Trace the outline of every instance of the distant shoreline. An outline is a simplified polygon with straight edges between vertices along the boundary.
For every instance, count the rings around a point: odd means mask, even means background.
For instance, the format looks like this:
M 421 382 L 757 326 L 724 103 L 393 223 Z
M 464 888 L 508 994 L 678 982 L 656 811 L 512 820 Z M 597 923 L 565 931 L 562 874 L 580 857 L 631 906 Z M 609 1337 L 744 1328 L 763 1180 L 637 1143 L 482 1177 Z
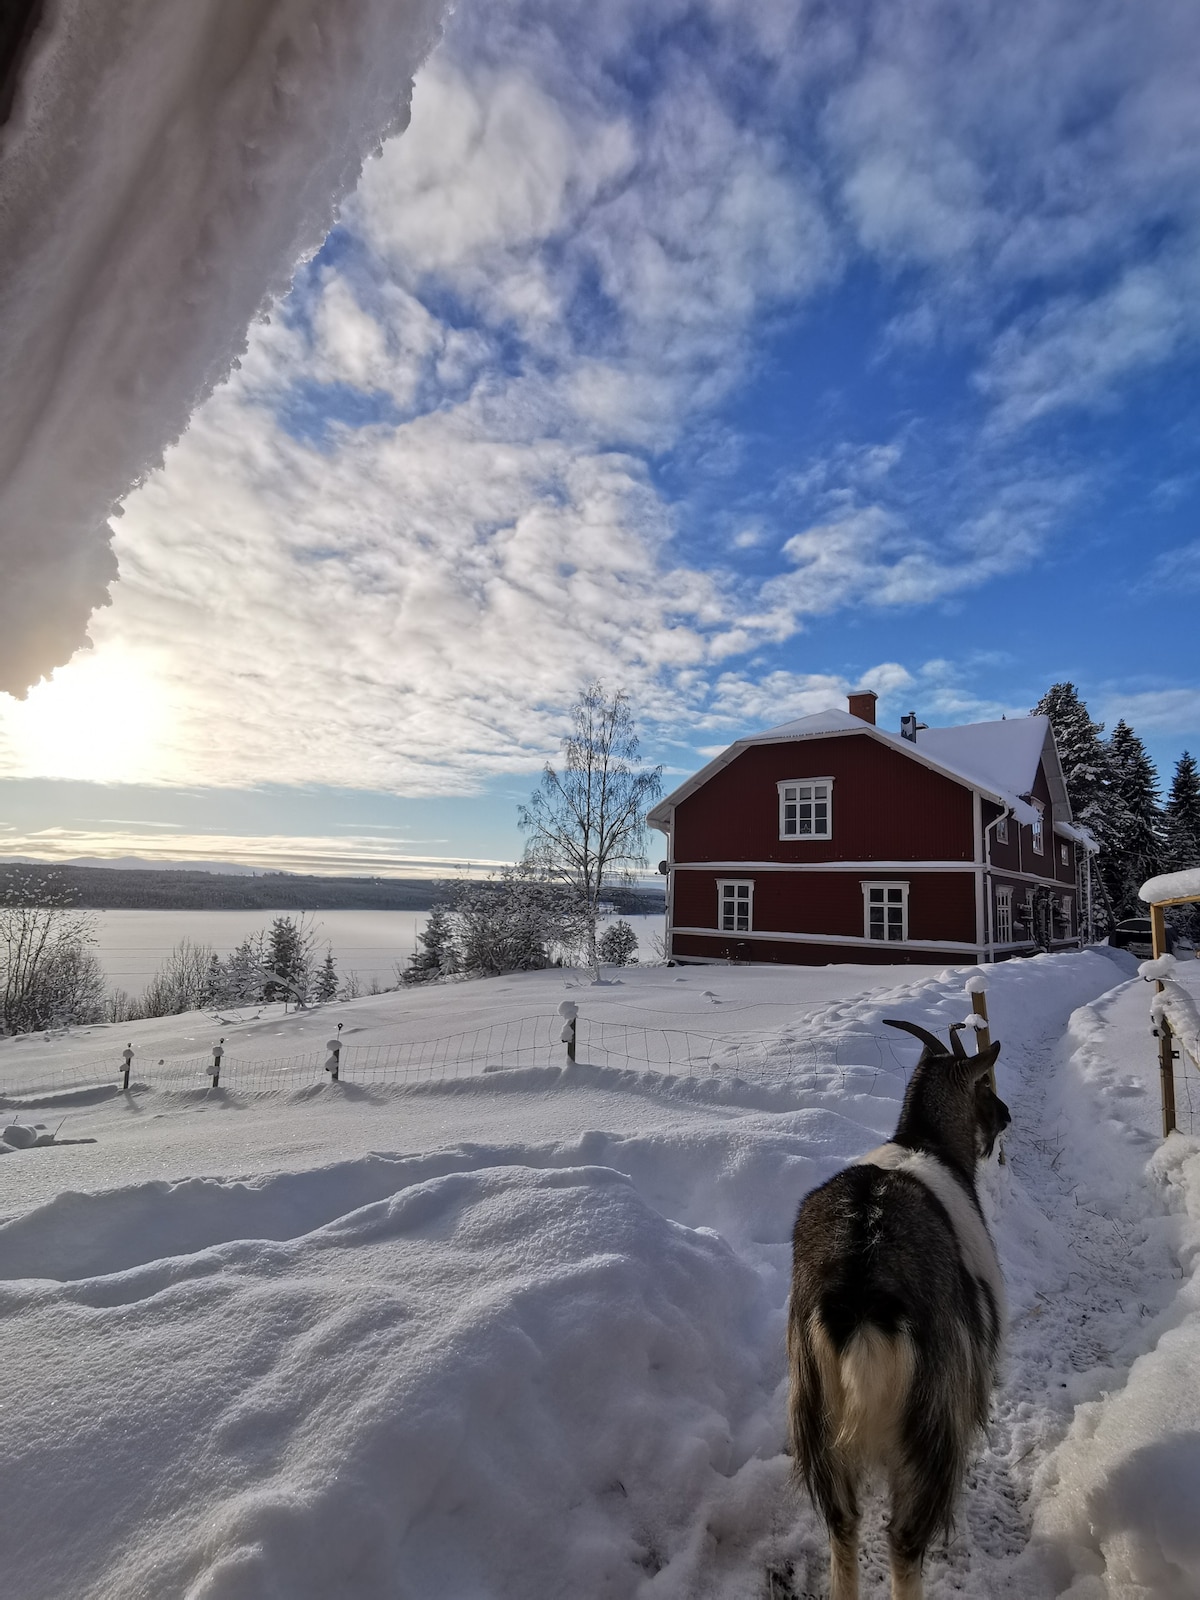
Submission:
M 0 863 L 0 897 L 9 887 L 18 889 L 50 877 L 67 892 L 74 907 L 89 910 L 194 910 L 329 911 L 380 910 L 427 911 L 446 897 L 447 880 L 373 877 L 333 877 L 267 872 L 255 876 L 187 870 L 59 866 L 46 863 Z M 616 888 L 605 894 L 619 912 L 629 915 L 653 914 L 666 908 L 662 889 Z

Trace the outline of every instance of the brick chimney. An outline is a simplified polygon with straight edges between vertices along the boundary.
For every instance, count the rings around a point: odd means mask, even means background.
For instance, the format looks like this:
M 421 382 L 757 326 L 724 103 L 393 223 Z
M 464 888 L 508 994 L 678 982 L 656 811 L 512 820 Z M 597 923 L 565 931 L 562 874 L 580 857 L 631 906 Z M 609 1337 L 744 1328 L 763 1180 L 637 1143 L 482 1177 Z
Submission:
M 850 714 L 872 725 L 876 724 L 876 710 L 877 696 L 874 691 L 866 690 L 852 693 L 848 696 L 848 706 Z

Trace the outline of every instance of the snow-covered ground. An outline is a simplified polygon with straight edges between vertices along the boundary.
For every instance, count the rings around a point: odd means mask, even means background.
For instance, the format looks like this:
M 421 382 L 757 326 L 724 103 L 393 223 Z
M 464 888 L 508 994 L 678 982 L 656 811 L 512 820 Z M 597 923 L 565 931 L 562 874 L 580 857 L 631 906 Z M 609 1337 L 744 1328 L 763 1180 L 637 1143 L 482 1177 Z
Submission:
M 3 1118 L 86 1142 L 11 1149 L 0 1163 L 0 1286 L 5 1384 L 0 1469 L 5 1593 L 37 1597 L 521 1597 L 800 1597 L 824 1592 L 825 1539 L 790 1489 L 783 1447 L 783 1333 L 792 1221 L 801 1194 L 890 1132 L 917 1044 L 882 1028 L 893 1014 L 940 1028 L 966 1014 L 968 969 L 635 969 L 600 987 L 561 971 L 387 995 L 285 1019 L 275 1011 L 220 1026 L 241 1059 L 316 1051 L 340 1019 L 345 1039 L 383 1045 L 554 1011 L 567 998 L 597 1022 L 755 1047 L 756 1072 L 661 1073 L 587 1061 L 403 1087 L 324 1082 L 268 1094 L 198 1087 L 114 1089 L 120 1047 L 131 1034 L 139 1061 L 206 1049 L 215 1023 L 200 1015 L 0 1044 L 0 1094 L 43 1064 L 113 1058 L 115 1080 L 51 1103 L 9 1104 Z M 1005 1165 L 988 1167 L 983 1184 L 1008 1281 L 1012 1326 L 1006 1379 L 950 1545 L 929 1558 L 930 1596 L 1195 1597 L 1200 1580 L 1200 1307 L 1193 1275 L 1200 1235 L 1200 1142 L 1177 1136 L 1159 1150 L 1156 1057 L 1148 1026 L 1150 991 L 1127 956 L 1093 951 L 1006 964 L 987 973 L 1002 1092 L 1014 1112 Z M 864 1596 L 886 1593 L 878 1515 L 866 1544 Z

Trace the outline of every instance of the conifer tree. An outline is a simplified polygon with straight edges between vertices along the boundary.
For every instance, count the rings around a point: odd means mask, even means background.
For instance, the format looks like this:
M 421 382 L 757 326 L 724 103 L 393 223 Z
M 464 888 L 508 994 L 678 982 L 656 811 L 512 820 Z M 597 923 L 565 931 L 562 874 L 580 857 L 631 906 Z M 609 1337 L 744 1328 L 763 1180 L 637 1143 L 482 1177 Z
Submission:
M 290 915 L 274 919 L 268 938 L 267 973 L 263 988 L 263 997 L 267 1002 L 282 999 L 286 1005 L 290 999 L 300 1008 L 307 1002 L 310 979 L 313 932 L 303 918 L 298 924 Z
M 1164 867 L 1170 871 L 1178 871 L 1200 866 L 1200 771 L 1195 758 L 1185 749 L 1177 762 L 1165 810 L 1166 845 Z
M 417 937 L 419 948 L 413 955 L 404 974 L 405 982 L 424 982 L 433 980 L 455 970 L 456 964 L 456 953 L 453 927 L 446 906 L 434 906 L 424 927 Z
M 1065 681 L 1054 684 L 1032 709 L 1033 714 L 1048 716 L 1054 733 L 1074 822 L 1089 831 L 1099 848 L 1091 880 L 1098 894 L 1091 913 L 1097 933 L 1102 934 L 1117 921 L 1103 868 L 1116 837 L 1113 824 L 1109 751 L 1102 738 L 1104 724 L 1093 721 L 1073 682 Z
M 1101 865 L 1118 917 L 1136 916 L 1143 911 L 1138 895 L 1140 884 L 1163 869 L 1163 824 L 1157 776 L 1142 741 L 1123 719 L 1114 728 L 1109 747 L 1111 782 L 1110 822 L 1113 830 L 1110 846 Z
M 1102 849 L 1108 841 L 1108 797 L 1111 781 L 1108 751 L 1102 739 L 1104 724 L 1093 721 L 1074 684 L 1070 682 L 1060 682 L 1053 685 L 1033 708 L 1033 714 L 1048 716 L 1054 732 L 1074 821 L 1091 832 Z
M 316 982 L 315 997 L 318 1002 L 327 1003 L 336 999 L 339 985 L 335 960 L 330 947 L 327 952 Z
M 1185 750 L 1177 762 L 1165 810 L 1165 835 L 1164 868 L 1169 871 L 1181 871 L 1200 866 L 1200 775 L 1195 758 Z M 1168 919 L 1179 932 L 1187 934 L 1194 939 L 1200 936 L 1200 906 L 1184 906 L 1168 911 Z

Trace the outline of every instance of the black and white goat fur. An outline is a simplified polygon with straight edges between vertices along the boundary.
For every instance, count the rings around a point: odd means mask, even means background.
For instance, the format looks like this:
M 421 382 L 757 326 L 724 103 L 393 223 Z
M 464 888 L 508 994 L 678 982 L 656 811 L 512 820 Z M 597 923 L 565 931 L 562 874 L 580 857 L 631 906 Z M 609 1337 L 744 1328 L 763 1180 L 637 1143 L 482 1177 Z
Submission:
M 790 1377 L 789 1426 L 795 1471 L 829 1528 L 832 1600 L 858 1600 L 859 1484 L 874 1468 L 886 1475 L 892 1500 L 888 1532 L 893 1600 L 921 1600 L 923 1555 L 934 1537 L 950 1528 L 955 1500 L 978 1432 L 984 1428 L 998 1363 L 1005 1314 L 1002 1277 L 975 1187 L 975 1168 L 1011 1118 L 987 1080 L 1000 1044 L 968 1057 L 953 1029 L 948 1052 L 934 1035 L 908 1022 L 890 1022 L 922 1039 L 925 1047 L 909 1084 L 894 1138 L 807 1195 L 796 1218 L 788 1335 Z

